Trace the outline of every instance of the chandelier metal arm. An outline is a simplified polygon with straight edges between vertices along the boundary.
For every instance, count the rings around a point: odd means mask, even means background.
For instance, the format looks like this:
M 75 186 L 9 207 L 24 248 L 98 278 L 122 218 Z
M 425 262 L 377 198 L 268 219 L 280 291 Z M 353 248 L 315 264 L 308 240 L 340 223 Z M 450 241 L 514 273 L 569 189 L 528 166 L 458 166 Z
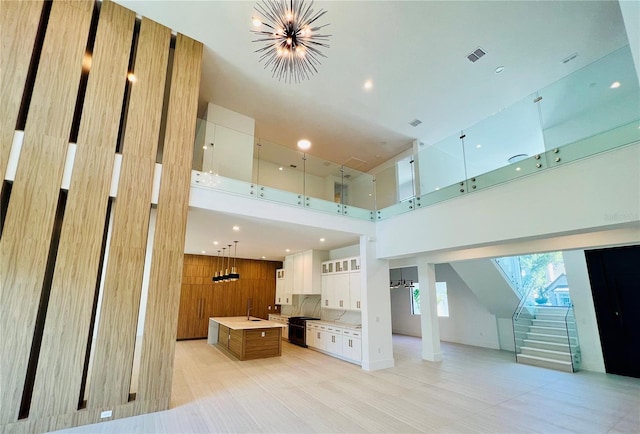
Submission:
M 313 0 L 263 0 L 253 8 L 262 18 L 256 19 L 257 25 L 265 28 L 251 31 L 258 36 L 253 42 L 265 45 L 254 51 L 260 54 L 258 62 L 264 62 L 264 68 L 271 68 L 272 76 L 287 82 L 299 82 L 318 72 L 320 57 L 328 57 L 319 50 L 323 48 L 329 48 L 328 42 L 331 35 L 317 33 L 329 24 L 318 25 L 317 21 L 326 15 L 327 11 L 321 9 L 317 12 L 313 7 Z

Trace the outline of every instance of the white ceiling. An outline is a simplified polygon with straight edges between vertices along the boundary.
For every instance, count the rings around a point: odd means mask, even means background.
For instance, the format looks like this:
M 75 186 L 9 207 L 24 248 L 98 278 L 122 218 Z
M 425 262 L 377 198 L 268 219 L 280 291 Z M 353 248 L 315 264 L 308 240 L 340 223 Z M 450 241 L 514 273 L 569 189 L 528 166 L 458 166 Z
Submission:
M 189 211 L 185 244 L 185 253 L 195 254 L 218 255 L 217 251 L 223 247 L 228 248 L 228 244 L 234 245 L 233 241 L 238 240 L 238 257 L 250 259 L 262 259 L 282 261 L 285 255 L 291 254 L 309 249 L 330 250 L 359 243 L 359 235 L 337 231 L 315 228 L 308 226 L 265 220 L 258 217 L 249 217 L 192 208 Z M 236 225 L 240 228 L 237 232 L 232 229 Z M 220 244 L 214 246 L 214 240 Z M 324 242 L 319 240 L 325 238 Z
M 115 0 L 124 6 L 204 43 L 205 47 L 200 95 L 200 113 L 211 102 L 254 118 L 256 122 L 256 138 L 295 148 L 297 140 L 304 137 L 312 141 L 311 155 L 342 164 L 353 158 L 365 161 L 358 169 L 366 171 L 407 150 L 415 138 L 429 146 L 495 113 L 518 100 L 628 43 L 618 1 L 316 1 L 313 8 L 328 10 L 320 23 L 331 23 L 326 29 L 332 36 L 318 73 L 309 80 L 298 84 L 279 83 L 258 61 L 251 24 L 255 1 L 191 1 Z M 188 253 L 211 252 L 214 239 L 226 243 L 239 239 L 238 257 L 281 259 L 285 248 L 296 250 L 339 247 L 357 242 L 357 236 L 337 232 L 330 234 L 305 227 L 192 210 L 189 217 L 186 247 Z M 465 56 L 480 46 L 488 53 L 474 64 Z M 373 80 L 373 89 L 365 92 L 362 85 L 367 78 Z M 574 52 L 579 53 L 575 60 L 565 64 L 561 61 Z M 237 236 L 229 229 L 235 223 L 243 230 Z M 415 128 L 407 124 L 417 117 L 423 123 Z M 505 66 L 503 74 L 494 74 L 497 66 Z M 318 245 L 320 236 L 328 239 L 326 246 Z

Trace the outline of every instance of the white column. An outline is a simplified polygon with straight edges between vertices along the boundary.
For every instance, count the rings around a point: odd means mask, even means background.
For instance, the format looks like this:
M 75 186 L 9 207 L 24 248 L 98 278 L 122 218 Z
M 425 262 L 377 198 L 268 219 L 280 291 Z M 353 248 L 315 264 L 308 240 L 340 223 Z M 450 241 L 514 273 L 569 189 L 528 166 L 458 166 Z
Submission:
M 392 332 L 388 260 L 382 260 L 376 259 L 376 242 L 374 237 L 362 235 L 360 239 L 362 302 L 362 369 L 370 371 L 394 367 Z
M 433 263 L 429 263 L 426 258 L 419 256 L 417 258 L 418 274 L 418 280 L 420 283 L 420 304 L 421 320 L 422 342 L 422 359 L 436 362 L 442 360 L 442 355 L 440 346 L 439 323 L 437 312 L 436 282 L 435 275 L 435 267 Z

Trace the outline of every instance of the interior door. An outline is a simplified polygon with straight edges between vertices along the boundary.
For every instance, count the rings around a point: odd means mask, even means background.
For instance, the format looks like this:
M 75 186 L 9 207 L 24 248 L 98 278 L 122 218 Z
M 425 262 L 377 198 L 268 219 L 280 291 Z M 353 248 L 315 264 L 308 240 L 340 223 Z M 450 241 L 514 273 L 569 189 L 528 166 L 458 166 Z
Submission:
M 640 309 L 640 246 L 628 246 L 624 247 L 585 251 L 586 258 L 606 370 L 610 373 L 640 378 Z

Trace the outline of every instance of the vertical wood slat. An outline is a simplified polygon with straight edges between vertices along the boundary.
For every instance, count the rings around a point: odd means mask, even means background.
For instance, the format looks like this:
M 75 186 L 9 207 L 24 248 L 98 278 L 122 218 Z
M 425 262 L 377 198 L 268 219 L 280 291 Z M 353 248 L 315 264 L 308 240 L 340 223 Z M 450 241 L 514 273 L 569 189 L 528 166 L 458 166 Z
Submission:
M 194 140 L 203 46 L 198 42 L 178 33 L 174 56 L 163 155 L 163 170 L 160 187 L 147 307 L 142 348 L 137 399 L 154 400 L 170 397 L 181 281 L 191 168 L 192 148 Z
M 134 13 L 108 0 L 102 4 L 84 102 L 73 169 L 51 290 L 29 417 L 38 418 L 71 412 L 77 407 L 100 259 L 106 212 L 112 176 L 114 156 L 135 18 Z
M 0 59 L 0 109 L 0 181 L 5 179 L 6 169 L 22 98 L 24 91 L 43 6 L 43 0 L 35 1 L 5 1 L 0 8 L 0 38 L 1 42 Z
M 122 147 L 123 159 L 119 183 L 118 195 L 114 203 L 111 241 L 107 264 L 99 323 L 87 405 L 88 408 L 105 408 L 127 402 L 129 394 L 145 259 L 153 178 L 162 111 L 171 31 L 167 28 L 144 18 L 141 24 L 136 52 L 135 73 L 137 81 L 131 85 L 127 126 Z
M 20 160 L 17 171 L 7 212 L 3 236 L 0 242 L 0 285 L 2 289 L 0 297 L 0 330 L 13 332 L 3 336 L 0 376 L 0 425 L 16 421 L 26 374 L 26 368 L 32 341 L 47 259 L 76 97 L 81 74 L 81 67 L 93 10 L 93 2 L 58 1 L 53 4 L 33 91 Z

